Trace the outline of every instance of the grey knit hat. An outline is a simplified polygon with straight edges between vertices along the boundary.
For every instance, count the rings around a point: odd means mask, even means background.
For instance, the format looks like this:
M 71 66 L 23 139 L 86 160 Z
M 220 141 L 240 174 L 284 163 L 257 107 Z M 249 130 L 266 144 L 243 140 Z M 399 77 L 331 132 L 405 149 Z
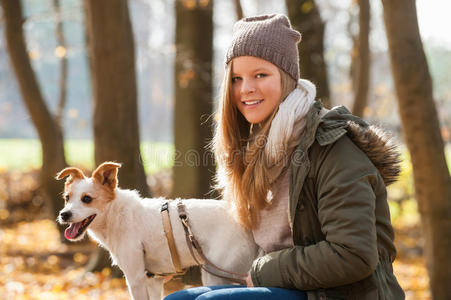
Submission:
M 264 15 L 245 18 L 235 23 L 233 30 L 233 38 L 226 55 L 226 65 L 235 57 L 242 56 L 255 56 L 266 60 L 274 64 L 286 72 L 297 81 L 299 78 L 299 57 L 297 45 L 301 39 L 301 34 L 292 28 L 289 20 L 285 15 L 279 14 L 274 14 L 270 15 Z

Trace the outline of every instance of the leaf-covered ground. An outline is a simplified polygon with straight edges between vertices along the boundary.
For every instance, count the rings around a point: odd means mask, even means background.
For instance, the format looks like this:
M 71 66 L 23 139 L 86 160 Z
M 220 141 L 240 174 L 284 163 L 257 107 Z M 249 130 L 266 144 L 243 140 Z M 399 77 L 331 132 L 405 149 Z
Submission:
M 0 299 L 129 299 L 124 279 L 111 278 L 109 268 L 93 273 L 85 272 L 84 267 L 93 251 L 97 246 L 89 242 L 65 244 L 61 242 L 54 220 L 49 219 L 42 200 L 36 192 L 36 184 L 37 172 L 18 173 L 0 172 Z M 396 232 L 396 244 L 398 251 L 398 257 L 394 265 L 394 271 L 406 293 L 407 299 L 430 299 L 429 284 L 423 255 L 421 230 L 415 203 L 410 200 L 404 203 L 394 203 L 390 206 L 395 213 L 394 224 Z M 164 194 L 170 187 L 168 174 L 163 173 L 159 176 L 154 176 L 148 180 L 156 194 Z
M 95 246 L 84 242 L 82 247 L 63 244 L 59 242 L 59 234 L 52 220 L 45 219 L 28 222 L 20 222 L 11 226 L 3 227 L 0 231 L 0 298 L 5 299 L 129 299 L 124 279 L 110 278 L 110 269 L 105 269 L 101 272 L 95 273 L 85 273 L 83 266 L 87 260 L 89 254 Z

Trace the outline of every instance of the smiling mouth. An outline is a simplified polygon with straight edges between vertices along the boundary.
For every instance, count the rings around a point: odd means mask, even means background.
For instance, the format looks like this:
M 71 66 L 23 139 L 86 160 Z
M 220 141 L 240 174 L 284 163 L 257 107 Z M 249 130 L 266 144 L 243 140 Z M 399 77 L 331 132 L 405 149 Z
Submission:
M 74 223 L 70 223 L 70 225 L 65 231 L 65 236 L 68 240 L 72 240 L 75 239 L 83 234 L 89 225 L 94 219 L 96 215 L 94 214 L 84 219 L 83 221 Z
M 241 102 L 245 105 L 248 106 L 254 106 L 259 104 L 264 101 L 263 100 L 262 98 L 261 100 L 245 101 Z

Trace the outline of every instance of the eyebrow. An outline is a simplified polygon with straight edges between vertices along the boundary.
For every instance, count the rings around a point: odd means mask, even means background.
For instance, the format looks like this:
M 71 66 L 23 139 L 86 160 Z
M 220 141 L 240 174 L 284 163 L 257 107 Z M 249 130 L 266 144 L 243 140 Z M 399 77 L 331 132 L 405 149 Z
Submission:
M 270 72 L 270 70 L 263 67 L 259 68 L 258 68 L 252 71 L 252 73 L 255 73 L 263 71 L 268 72 Z M 240 75 L 234 72 L 232 72 L 232 76 L 238 75 Z

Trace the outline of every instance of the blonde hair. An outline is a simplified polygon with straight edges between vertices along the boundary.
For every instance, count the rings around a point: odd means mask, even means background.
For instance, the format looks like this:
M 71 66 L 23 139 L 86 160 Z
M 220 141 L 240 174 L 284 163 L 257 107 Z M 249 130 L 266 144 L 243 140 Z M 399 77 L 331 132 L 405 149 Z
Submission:
M 241 224 L 247 228 L 255 228 L 258 224 L 258 211 L 268 205 L 266 200 L 270 185 L 268 177 L 268 169 L 264 152 L 267 138 L 271 123 L 278 110 L 277 107 L 268 119 L 262 122 L 256 133 L 251 133 L 251 125 L 236 107 L 232 98 L 232 60 L 227 66 L 221 90 L 222 94 L 218 108 L 218 119 L 213 140 L 211 144 L 218 166 L 218 170 L 216 178 L 217 187 L 221 192 L 222 196 L 232 204 L 234 215 Z M 296 86 L 296 81 L 284 71 L 278 68 L 281 76 L 281 83 L 282 93 L 280 101 L 281 103 Z

